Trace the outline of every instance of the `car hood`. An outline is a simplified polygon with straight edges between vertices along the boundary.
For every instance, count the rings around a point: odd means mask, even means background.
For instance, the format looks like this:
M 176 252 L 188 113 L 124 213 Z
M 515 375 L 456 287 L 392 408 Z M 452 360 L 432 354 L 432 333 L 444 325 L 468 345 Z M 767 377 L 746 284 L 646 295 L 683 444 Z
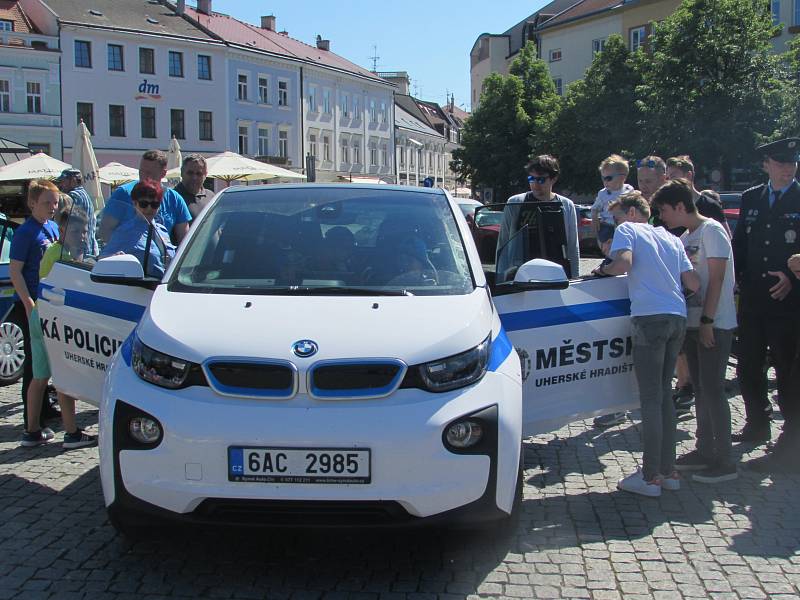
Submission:
M 299 365 L 303 362 L 342 358 L 397 358 L 409 364 L 416 364 L 456 354 L 478 345 L 491 331 L 493 310 L 485 289 L 478 288 L 468 295 L 454 296 L 296 296 L 205 294 L 170 292 L 160 285 L 137 329 L 137 336 L 148 346 L 171 355 L 199 363 L 211 357 L 263 358 L 289 360 Z M 298 358 L 292 354 L 292 345 L 299 340 L 313 340 L 320 348 L 313 358 Z

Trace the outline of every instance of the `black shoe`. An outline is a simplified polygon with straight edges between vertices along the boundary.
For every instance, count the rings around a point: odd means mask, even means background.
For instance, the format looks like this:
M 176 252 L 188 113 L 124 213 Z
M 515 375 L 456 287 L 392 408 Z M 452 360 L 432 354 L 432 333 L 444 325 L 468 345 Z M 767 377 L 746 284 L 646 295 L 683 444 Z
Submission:
M 597 428 L 606 428 L 622 424 L 627 420 L 627 413 L 623 412 L 616 412 L 596 417 L 593 421 L 593 426 Z
M 760 444 L 769 441 L 771 438 L 771 432 L 769 422 L 765 425 L 756 427 L 749 424 L 746 424 L 740 433 L 731 435 L 732 442 L 745 443 L 749 443 Z
M 676 410 L 685 410 L 692 407 L 694 403 L 694 396 L 695 396 L 692 384 L 690 383 L 679 388 L 674 392 L 672 397 Z
M 697 449 L 691 452 L 678 458 L 675 463 L 675 469 L 682 472 L 689 471 L 697 471 L 706 470 L 712 467 L 713 461 L 703 456 Z
M 98 442 L 98 437 L 87 434 L 78 428 L 75 433 L 64 433 L 64 440 L 62 445 L 64 449 L 74 449 L 95 446 Z
M 738 478 L 737 466 L 731 463 L 729 464 L 717 464 L 707 469 L 695 473 L 691 475 L 692 480 L 696 482 L 714 484 L 734 480 Z

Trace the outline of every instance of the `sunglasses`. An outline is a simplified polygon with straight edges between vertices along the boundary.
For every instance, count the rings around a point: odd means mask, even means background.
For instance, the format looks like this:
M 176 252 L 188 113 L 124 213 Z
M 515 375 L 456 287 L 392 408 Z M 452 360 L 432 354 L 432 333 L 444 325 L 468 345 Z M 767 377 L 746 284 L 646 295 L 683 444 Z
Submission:
M 613 174 L 615 175 L 610 175 L 602 176 L 602 180 L 606 182 L 609 182 L 623 174 Z
M 544 184 L 549 178 L 549 176 L 537 176 L 529 175 L 526 180 L 530 183 Z
M 161 201 L 150 201 L 140 199 L 136 201 L 140 208 L 144 209 L 148 207 L 156 210 L 161 206 Z
M 636 164 L 637 168 L 639 168 L 646 167 L 652 169 L 656 167 L 656 163 L 655 161 L 651 159 L 646 161 L 642 159 L 638 160 L 637 160 Z

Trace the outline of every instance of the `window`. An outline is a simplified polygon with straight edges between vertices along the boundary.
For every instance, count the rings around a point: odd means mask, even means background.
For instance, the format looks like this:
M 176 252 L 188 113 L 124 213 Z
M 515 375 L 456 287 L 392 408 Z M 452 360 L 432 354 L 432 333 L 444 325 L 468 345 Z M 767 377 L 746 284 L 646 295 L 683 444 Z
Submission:
M 185 111 L 182 109 L 170 109 L 171 136 L 173 136 L 177 139 L 185 139 Z
M 247 100 L 247 74 L 243 73 L 239 73 L 239 75 L 236 79 L 236 98 L 239 100 Z
M 316 93 L 316 89 L 310 85 L 308 93 L 308 112 L 317 112 Z
M 370 154 L 370 165 L 373 166 L 377 166 L 377 149 L 374 144 L 370 144 L 369 152 Z
M 14 31 L 14 25 L 13 21 L 8 20 L 4 19 L 0 19 L 0 31 Z
M 348 104 L 349 104 L 347 95 L 341 95 L 341 116 L 347 118 L 345 117 L 349 117 L 349 108 Z
M 199 139 L 203 141 L 213 141 L 213 119 L 211 111 L 199 111 Z
M 409 166 L 410 168 L 414 168 L 416 163 L 416 158 L 417 150 L 414 148 L 409 148 Z
M 353 99 L 353 107 L 352 114 L 353 118 L 357 120 L 360 119 L 360 100 L 358 96 L 354 96 Z
M 370 118 L 370 122 L 376 122 L 377 120 L 376 108 L 376 104 L 374 100 L 370 100 L 370 106 L 369 110 Z
M 76 123 L 83 121 L 90 133 L 90 134 L 94 134 L 93 107 L 93 103 L 79 102 L 77 104 L 77 116 Z
M 639 27 L 633 28 L 630 31 L 630 51 L 634 52 L 638 50 L 643 46 L 645 38 L 645 29 L 644 25 Z
M 269 128 L 259 127 L 258 130 L 258 156 L 269 156 Z
M 562 53 L 561 49 L 551 49 L 549 52 L 549 62 L 553 62 L 560 61 L 562 58 Z
M 562 78 L 554 78 L 554 82 L 556 90 L 556 92 L 559 96 L 563 95 L 563 82 Z
M 139 48 L 139 72 L 142 74 L 155 74 L 155 56 L 154 49 L 150 48 Z
M 317 138 L 315 134 L 309 134 L 309 153 L 316 158 L 317 156 Z
M 353 164 L 361 164 L 360 153 L 360 149 L 361 147 L 359 139 L 354 139 L 352 143 L 352 160 Z
M 123 54 L 123 48 L 121 45 L 113 44 L 108 44 L 107 51 L 108 71 L 124 71 Z
M 169 76 L 173 77 L 184 78 L 183 59 L 183 53 L 175 51 L 170 51 L 168 57 L 169 55 Z
M 247 74 L 239 73 L 237 80 L 237 99 L 239 100 L 246 101 L 248 97 L 248 78 Z
M 288 131 L 284 130 L 279 131 L 278 146 L 278 155 L 283 158 L 288 158 Z
M 141 129 L 141 138 L 156 138 L 156 111 L 154 107 L 141 107 L 140 111 Z
M 349 145 L 346 139 L 342 138 L 341 143 L 341 159 L 340 159 L 342 163 L 349 163 Z
M 288 81 L 278 81 L 278 106 L 288 106 Z
M 264 76 L 259 76 L 258 81 L 258 88 L 259 102 L 263 104 L 269 104 L 269 91 L 268 78 Z
M 330 90 L 326 89 L 323 92 L 323 112 L 326 114 L 331 114 Z
M 381 165 L 383 166 L 387 166 L 388 164 L 388 150 L 387 146 L 383 145 L 382 147 L 381 145 Z
M 91 42 L 85 41 L 77 40 L 74 42 L 75 64 L 76 67 L 87 68 L 92 68 L 91 53 Z
M 10 112 L 11 103 L 10 84 L 9 80 L 0 80 L 0 112 Z
M 322 136 L 322 147 L 323 151 L 322 155 L 322 159 L 327 162 L 331 161 L 330 142 L 330 135 L 326 134 Z
M 40 114 L 42 111 L 41 82 L 26 82 L 26 89 L 27 111 L 29 113 Z
M 793 20 L 793 24 L 796 26 L 800 26 L 800 0 L 795 0 Z
M 385 124 L 388 120 L 387 106 L 385 102 L 382 101 L 380 107 L 380 122 Z
M 592 56 L 593 56 L 600 52 L 604 50 L 606 40 L 603 38 L 592 40 Z
M 109 105 L 109 135 L 113 137 L 125 137 L 125 107 L 120 105 Z
M 212 79 L 211 70 L 211 57 L 207 55 L 198 55 L 197 60 L 198 58 L 197 69 L 198 67 L 197 75 L 198 80 L 205 80 L 209 81 Z
M 400 147 L 396 150 L 398 154 L 399 167 L 404 167 L 405 165 L 405 150 L 403 147 Z
M 248 126 L 238 126 L 238 148 L 239 154 L 244 155 L 248 154 L 249 141 L 249 137 Z
M 780 0 L 771 0 L 771 4 L 772 18 L 773 25 L 779 25 L 781 22 L 780 11 L 781 13 L 781 5 Z

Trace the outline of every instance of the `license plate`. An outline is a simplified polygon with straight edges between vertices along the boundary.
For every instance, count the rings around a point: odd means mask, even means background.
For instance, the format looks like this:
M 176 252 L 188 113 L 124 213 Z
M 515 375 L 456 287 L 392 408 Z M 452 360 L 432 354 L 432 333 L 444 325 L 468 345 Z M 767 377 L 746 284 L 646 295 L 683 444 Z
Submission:
M 234 482 L 289 483 L 299 484 L 368 484 L 371 480 L 371 457 L 369 449 L 357 448 L 287 448 L 265 447 L 228 447 L 228 480 Z

